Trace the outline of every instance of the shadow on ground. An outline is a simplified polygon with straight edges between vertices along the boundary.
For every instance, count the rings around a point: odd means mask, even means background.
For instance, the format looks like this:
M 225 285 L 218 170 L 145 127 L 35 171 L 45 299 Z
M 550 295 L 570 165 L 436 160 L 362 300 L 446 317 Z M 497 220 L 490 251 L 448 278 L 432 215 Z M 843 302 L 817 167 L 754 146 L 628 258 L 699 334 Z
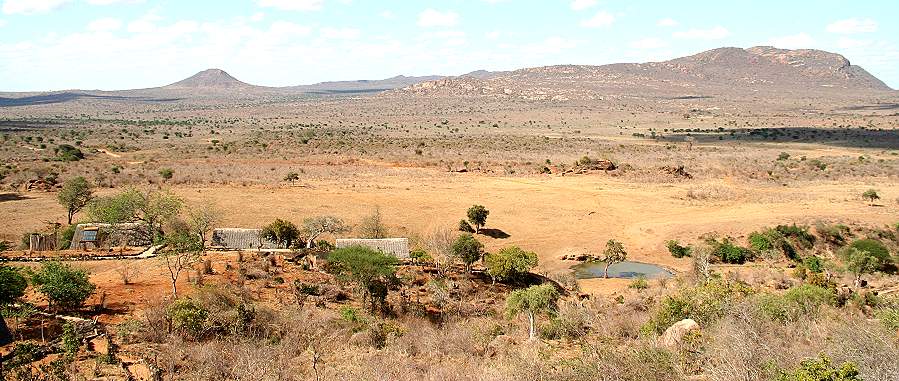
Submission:
M 761 142 L 770 143 L 814 143 L 844 147 L 863 148 L 899 149 L 899 130 L 872 129 L 863 127 L 841 128 L 837 127 L 833 128 L 782 127 L 778 128 L 740 129 L 734 130 L 725 129 L 709 130 L 696 130 L 690 131 L 678 130 L 662 136 L 659 140 L 674 142 L 683 142 L 691 138 L 698 143 L 708 143 L 734 141 Z
M 16 98 L 12 97 L 6 98 L 0 96 L 0 107 L 14 107 L 63 103 L 81 99 L 89 99 L 121 101 L 156 102 L 170 102 L 180 100 L 176 98 L 161 98 L 157 99 L 153 98 L 136 97 L 132 97 L 112 95 L 99 95 L 71 92 L 63 92 L 61 93 L 55 93 L 30 96 Z
M 498 229 L 488 228 L 482 228 L 478 233 L 495 239 L 505 239 L 510 237 L 510 235 L 502 230 Z

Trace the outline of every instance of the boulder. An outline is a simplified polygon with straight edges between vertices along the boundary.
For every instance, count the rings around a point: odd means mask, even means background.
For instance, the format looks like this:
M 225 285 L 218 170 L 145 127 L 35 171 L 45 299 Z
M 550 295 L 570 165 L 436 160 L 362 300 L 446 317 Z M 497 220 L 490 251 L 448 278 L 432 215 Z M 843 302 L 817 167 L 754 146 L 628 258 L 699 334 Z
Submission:
M 668 347 L 675 347 L 681 343 L 686 335 L 694 331 L 700 331 L 700 327 L 697 322 L 691 319 L 685 319 L 673 324 L 667 329 L 660 338 L 662 345 Z

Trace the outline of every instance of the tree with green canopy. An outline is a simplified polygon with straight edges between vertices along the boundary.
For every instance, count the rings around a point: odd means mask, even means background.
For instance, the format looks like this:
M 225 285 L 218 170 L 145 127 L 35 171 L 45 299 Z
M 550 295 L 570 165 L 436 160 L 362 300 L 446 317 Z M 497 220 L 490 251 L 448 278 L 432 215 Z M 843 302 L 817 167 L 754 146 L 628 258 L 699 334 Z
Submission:
M 862 198 L 868 200 L 873 206 L 873 203 L 877 200 L 881 198 L 875 189 L 869 189 L 862 193 Z
M 340 279 L 356 283 L 362 292 L 364 302 L 368 301 L 373 311 L 379 302 L 383 305 L 387 295 L 388 285 L 396 281 L 396 267 L 399 262 L 395 257 L 363 246 L 352 246 L 332 251 L 327 258 L 327 270 L 335 275 Z
M 71 226 L 74 215 L 83 209 L 92 200 L 93 196 L 92 187 L 84 177 L 79 176 L 66 181 L 57 195 L 58 202 L 67 210 L 67 223 Z
M 482 258 L 484 253 L 484 245 L 476 239 L 470 234 L 466 233 L 459 236 L 454 242 L 452 246 L 453 254 L 461 259 L 465 265 L 466 271 L 471 272 L 471 265 Z
M 505 281 L 512 279 L 526 273 L 531 269 L 537 266 L 538 260 L 536 253 L 525 251 L 516 246 L 513 246 L 504 248 L 497 252 L 488 254 L 484 257 L 484 261 L 487 268 L 487 272 L 495 282 L 496 280 Z
M 627 260 L 627 253 L 622 243 L 613 239 L 607 241 L 601 260 L 604 264 L 604 278 L 608 278 L 608 269 L 612 264 L 623 262 Z
M 89 207 L 89 214 L 95 221 L 115 225 L 126 223 L 140 222 L 145 224 L 144 237 L 148 242 L 155 243 L 162 241 L 164 237 L 163 226 L 167 223 L 173 221 L 181 211 L 183 204 L 182 200 L 170 192 L 159 190 L 142 191 L 132 188 L 119 194 L 94 200 Z
M 0 264 L 0 346 L 8 344 L 12 342 L 13 338 L 6 324 L 2 314 L 3 308 L 7 305 L 15 303 L 23 296 L 28 284 L 26 278 L 22 274 L 19 269 L 5 265 Z
M 479 233 L 481 228 L 486 225 L 486 220 L 489 214 L 489 210 L 487 210 L 484 206 L 480 205 L 474 205 L 467 210 L 467 216 L 469 221 L 475 228 L 475 233 Z
M 536 339 L 536 316 L 543 314 L 549 314 L 555 311 L 559 294 L 556 288 L 550 284 L 532 286 L 526 289 L 521 289 L 514 291 L 507 297 L 506 304 L 506 313 L 509 318 L 513 317 L 523 313 L 527 315 L 529 327 L 529 339 L 532 340 Z
M 39 293 L 43 294 L 48 299 L 48 308 L 53 309 L 67 311 L 81 307 L 87 299 L 94 291 L 96 286 L 90 282 L 88 272 L 57 261 L 44 262 L 38 271 L 32 275 L 31 282 Z
M 276 219 L 276 220 L 262 228 L 261 236 L 266 239 L 277 244 L 279 248 L 291 248 L 294 242 L 300 239 L 300 231 L 294 223 L 280 219 Z

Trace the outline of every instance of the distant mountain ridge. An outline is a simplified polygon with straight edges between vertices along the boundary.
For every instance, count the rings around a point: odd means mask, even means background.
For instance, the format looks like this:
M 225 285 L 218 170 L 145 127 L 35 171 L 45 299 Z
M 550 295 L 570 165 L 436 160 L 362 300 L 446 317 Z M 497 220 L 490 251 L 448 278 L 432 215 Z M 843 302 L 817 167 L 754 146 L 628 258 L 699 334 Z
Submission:
M 593 99 L 637 95 L 672 96 L 688 94 L 795 94 L 799 92 L 808 92 L 839 96 L 848 94 L 893 91 L 887 85 L 860 67 L 853 65 L 842 55 L 818 50 L 788 50 L 761 46 L 746 49 L 729 47 L 710 50 L 693 55 L 661 62 L 612 64 L 599 66 L 585 65 L 560 65 L 521 69 L 484 78 L 462 76 L 415 84 L 388 93 L 393 96 L 483 96 L 543 100 Z
M 836 97 L 895 92 L 880 80 L 839 54 L 810 49 L 786 50 L 764 45 L 745 49 L 732 47 L 718 48 L 692 55 L 661 62 L 611 64 L 607 65 L 557 65 L 496 72 L 479 70 L 458 76 L 399 76 L 378 80 L 332 81 L 306 85 L 279 87 L 258 86 L 241 81 L 220 69 L 206 69 L 182 80 L 160 87 L 133 90 L 105 91 L 70 90 L 62 92 L 5 93 L 1 99 L 6 104 L 67 101 L 79 98 L 181 100 L 195 98 L 237 97 L 244 98 L 319 95 L 345 95 L 379 93 L 387 97 L 486 97 L 534 100 L 590 100 L 641 96 L 677 98 L 718 95 L 739 97 L 752 96 L 799 96 L 805 94 L 817 94 Z M 26 102 L 25 97 L 34 100 Z

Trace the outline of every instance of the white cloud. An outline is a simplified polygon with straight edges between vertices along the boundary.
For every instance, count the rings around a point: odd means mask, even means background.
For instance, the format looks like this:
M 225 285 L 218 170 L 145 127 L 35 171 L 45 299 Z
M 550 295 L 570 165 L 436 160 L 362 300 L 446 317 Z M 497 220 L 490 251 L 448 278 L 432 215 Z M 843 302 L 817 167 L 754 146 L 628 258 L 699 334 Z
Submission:
M 656 24 L 661 27 L 674 27 L 679 25 L 679 23 L 675 20 L 671 18 L 664 18 L 659 20 L 658 20 Z
M 318 10 L 322 8 L 324 0 L 256 0 L 258 6 L 275 8 L 280 10 L 295 11 L 309 11 Z
M 770 39 L 768 43 L 773 46 L 785 49 L 807 49 L 815 44 L 815 40 L 805 32 L 799 34 L 777 37 Z
M 111 31 L 116 30 L 121 28 L 122 23 L 119 19 L 111 18 L 103 18 L 92 21 L 87 26 L 87 30 L 98 32 L 107 31 Z
M 614 23 L 615 19 L 615 16 L 611 14 L 604 11 L 599 11 L 592 17 L 588 19 L 581 22 L 581 26 L 588 28 L 594 28 L 607 27 Z
M 250 21 L 257 22 L 262 21 L 265 17 L 265 13 L 261 12 L 257 12 L 250 17 Z
M 676 32 L 672 34 L 674 38 L 687 39 L 716 40 L 723 39 L 729 36 L 730 34 L 729 30 L 721 26 L 717 26 L 709 29 L 692 29 L 685 31 Z
M 343 39 L 350 40 L 359 38 L 361 34 L 360 29 L 348 28 L 339 28 L 325 27 L 320 30 L 321 36 L 328 39 Z
M 841 49 L 852 49 L 866 47 L 874 43 L 870 40 L 864 40 L 856 39 L 845 37 L 840 37 L 836 42 L 836 46 Z
M 596 5 L 598 1 L 594 0 L 573 0 L 570 5 L 570 9 L 577 11 L 584 10 L 592 7 Z
M 395 14 L 392 12 L 388 10 L 386 10 L 379 13 L 379 16 L 385 19 L 393 19 L 395 18 Z
M 2 12 L 6 14 L 32 14 L 48 12 L 57 8 L 72 0 L 7 0 L 3 3 Z
M 827 25 L 826 30 L 832 33 L 847 34 L 864 33 L 875 32 L 878 27 L 878 23 L 872 19 L 868 19 L 848 18 L 850 19 L 839 20 Z
M 490 40 L 495 40 L 501 37 L 503 33 L 501 31 L 495 30 L 485 33 L 485 37 Z
M 418 15 L 418 25 L 422 27 L 449 27 L 457 25 L 459 17 L 457 13 L 450 11 L 443 12 L 432 9 L 427 9 Z
M 669 46 L 666 42 L 658 38 L 645 38 L 630 42 L 630 47 L 634 49 L 646 50 L 663 48 Z
M 143 3 L 145 0 L 87 0 L 88 3 L 92 5 L 104 5 L 125 4 L 134 4 Z

